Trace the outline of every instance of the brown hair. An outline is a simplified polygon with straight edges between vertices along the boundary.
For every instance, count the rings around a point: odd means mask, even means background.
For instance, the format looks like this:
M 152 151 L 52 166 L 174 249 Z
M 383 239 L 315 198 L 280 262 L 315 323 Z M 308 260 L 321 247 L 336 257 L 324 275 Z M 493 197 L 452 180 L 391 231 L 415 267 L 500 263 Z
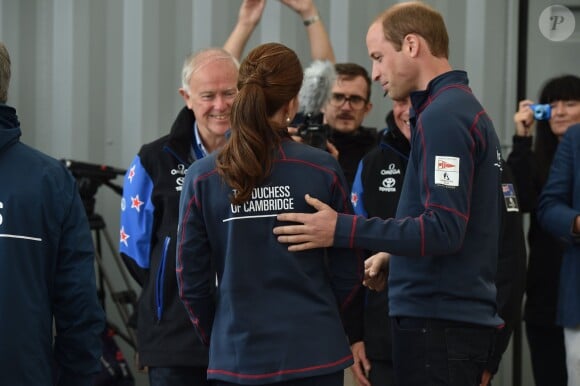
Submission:
M 376 19 L 382 23 L 384 35 L 387 41 L 391 42 L 397 51 L 401 51 L 403 40 L 407 34 L 416 34 L 424 38 L 428 44 L 432 56 L 448 58 L 449 54 L 449 40 L 447 30 L 442 15 L 431 7 L 421 2 L 416 1 L 396 4 L 385 11 Z
M 275 152 L 284 137 L 288 137 L 286 125 L 272 119 L 275 113 L 297 96 L 302 83 L 303 71 L 299 60 L 295 52 L 280 43 L 265 43 L 252 50 L 241 64 L 239 72 L 238 85 L 239 91 L 232 105 L 231 116 L 231 137 L 217 157 L 217 171 L 236 192 L 231 198 L 232 203 L 239 204 L 249 200 L 253 189 L 261 183 L 270 174 L 275 156 Z
M 366 96 L 367 100 L 367 104 L 370 100 L 371 92 L 371 84 L 372 82 L 367 70 L 363 67 L 358 64 L 354 63 L 336 63 L 335 66 L 335 70 L 339 79 L 351 80 L 357 77 L 362 77 L 365 81 L 367 85 L 367 94 Z
M 0 42 L 0 103 L 6 103 L 8 95 L 8 92 L 11 75 L 11 62 L 9 54 L 7 49 L 5 45 Z

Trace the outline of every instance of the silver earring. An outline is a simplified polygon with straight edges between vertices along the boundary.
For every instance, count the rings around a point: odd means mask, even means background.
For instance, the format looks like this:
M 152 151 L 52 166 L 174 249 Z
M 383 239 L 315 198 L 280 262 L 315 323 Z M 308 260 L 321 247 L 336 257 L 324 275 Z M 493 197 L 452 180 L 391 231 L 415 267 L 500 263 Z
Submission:
M 286 120 L 287 124 L 290 124 L 291 122 L 291 120 L 289 116 L 287 116 Z

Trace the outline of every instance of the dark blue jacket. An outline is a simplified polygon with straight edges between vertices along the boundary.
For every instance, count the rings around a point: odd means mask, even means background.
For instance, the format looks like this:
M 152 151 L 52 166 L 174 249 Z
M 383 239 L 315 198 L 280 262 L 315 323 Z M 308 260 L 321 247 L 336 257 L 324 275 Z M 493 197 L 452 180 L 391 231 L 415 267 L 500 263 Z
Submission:
M 286 139 L 281 146 L 271 174 L 262 185 L 254 189 L 251 199 L 240 206 L 231 204 L 229 198 L 232 192 L 215 170 L 215 155 L 199 160 L 188 169 L 180 202 L 180 224 L 178 232 L 177 271 L 180 294 L 198 334 L 210 347 L 208 378 L 243 384 L 264 384 L 333 373 L 350 366 L 353 362 L 340 314 L 346 315 L 359 297 L 362 278 L 362 252 L 357 250 L 332 248 L 293 253 L 288 251 L 287 246 L 278 242 L 272 230 L 277 224 L 276 215 L 283 212 L 312 212 L 313 208 L 305 203 L 304 194 L 309 193 L 341 212 L 352 213 L 348 197 L 348 188 L 337 161 L 326 152 Z M 216 272 L 219 284 L 215 293 L 212 288 Z M 362 312 L 362 302 L 358 302 L 356 312 Z
M 92 375 L 100 371 L 101 335 L 104 329 L 104 314 L 98 302 L 95 280 L 93 243 L 86 214 L 75 180 L 62 163 L 20 142 L 21 132 L 14 108 L 0 104 L 0 329 L 3 333 L 0 342 L 0 385 L 45 386 L 49 385 L 70 386 L 92 385 Z M 56 334 L 53 341 L 53 317 Z
M 467 322 L 488 326 L 497 326 L 503 323 L 497 313 L 495 280 L 499 238 L 501 192 L 500 188 L 501 158 L 499 142 L 491 121 L 469 89 L 466 74 L 461 71 L 452 71 L 434 78 L 429 84 L 427 90 L 412 93 L 411 127 L 412 131 L 410 156 L 396 218 L 387 219 L 355 217 L 339 214 L 334 245 L 341 247 L 353 246 L 391 253 L 389 281 L 389 301 L 392 316 L 426 317 Z
M 572 234 L 572 227 L 576 217 L 580 215 L 580 123 L 570 127 L 560 142 L 553 160 L 548 180 L 541 194 L 538 209 L 538 220 L 543 227 L 561 240 L 565 245 L 560 275 L 560 283 L 558 295 L 557 323 L 563 327 L 576 328 L 580 323 L 580 234 Z

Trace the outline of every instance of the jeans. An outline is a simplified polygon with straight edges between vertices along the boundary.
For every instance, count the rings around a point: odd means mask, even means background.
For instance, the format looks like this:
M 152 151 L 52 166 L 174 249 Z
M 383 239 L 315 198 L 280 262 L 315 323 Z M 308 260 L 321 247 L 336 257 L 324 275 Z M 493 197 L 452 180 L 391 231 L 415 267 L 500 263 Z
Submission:
M 209 386 L 210 384 L 207 380 L 207 367 L 151 367 L 148 369 L 149 381 L 150 386 Z
M 482 374 L 492 352 L 496 329 L 492 327 L 481 326 L 467 323 L 435 319 L 396 317 L 392 319 L 393 341 L 393 358 L 395 381 L 396 386 L 479 386 Z
M 384 386 L 391 386 L 395 385 L 394 381 L 393 370 L 393 365 L 392 361 L 382 360 L 374 360 L 370 358 L 369 359 L 371 363 L 371 369 L 368 378 L 371 384 L 371 385 Z

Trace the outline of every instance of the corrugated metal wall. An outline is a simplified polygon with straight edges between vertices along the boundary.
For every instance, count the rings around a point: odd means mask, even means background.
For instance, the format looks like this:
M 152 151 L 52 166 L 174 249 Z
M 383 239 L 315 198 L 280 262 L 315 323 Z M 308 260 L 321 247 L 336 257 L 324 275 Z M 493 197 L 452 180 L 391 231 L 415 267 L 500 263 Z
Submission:
M 140 145 L 166 133 L 183 103 L 178 93 L 182 61 L 190 52 L 212 45 L 222 46 L 237 19 L 240 0 L 0 0 L 0 38 L 7 46 L 12 56 L 13 74 L 8 103 L 17 108 L 23 129 L 23 141 L 40 149 L 57 158 L 66 158 L 126 168 Z M 512 117 L 516 104 L 517 42 L 518 0 L 428 0 L 444 15 L 451 38 L 451 63 L 457 69 L 467 69 L 472 87 L 494 121 L 502 142 L 509 145 L 513 131 Z M 371 69 L 364 41 L 368 25 L 379 12 L 396 1 L 378 0 L 315 0 L 332 40 L 338 61 L 353 61 Z M 530 62 L 528 76 L 530 97 L 536 96 L 541 82 L 554 74 L 576 70 L 580 51 L 576 40 L 556 44 L 541 37 L 537 24 L 539 12 L 551 3 L 546 0 L 532 0 L 530 6 Z M 305 66 L 310 63 L 307 34 L 298 16 L 275 0 L 269 0 L 264 15 L 245 52 L 261 42 L 279 41 L 296 50 Z M 97 211 L 103 215 L 115 240 L 118 233 L 118 196 L 104 186 L 97 195 Z M 383 98 L 379 86 L 373 85 L 374 109 L 365 122 L 367 126 L 382 127 L 391 102 Z M 508 375 L 502 374 L 493 384 L 507 384 Z

